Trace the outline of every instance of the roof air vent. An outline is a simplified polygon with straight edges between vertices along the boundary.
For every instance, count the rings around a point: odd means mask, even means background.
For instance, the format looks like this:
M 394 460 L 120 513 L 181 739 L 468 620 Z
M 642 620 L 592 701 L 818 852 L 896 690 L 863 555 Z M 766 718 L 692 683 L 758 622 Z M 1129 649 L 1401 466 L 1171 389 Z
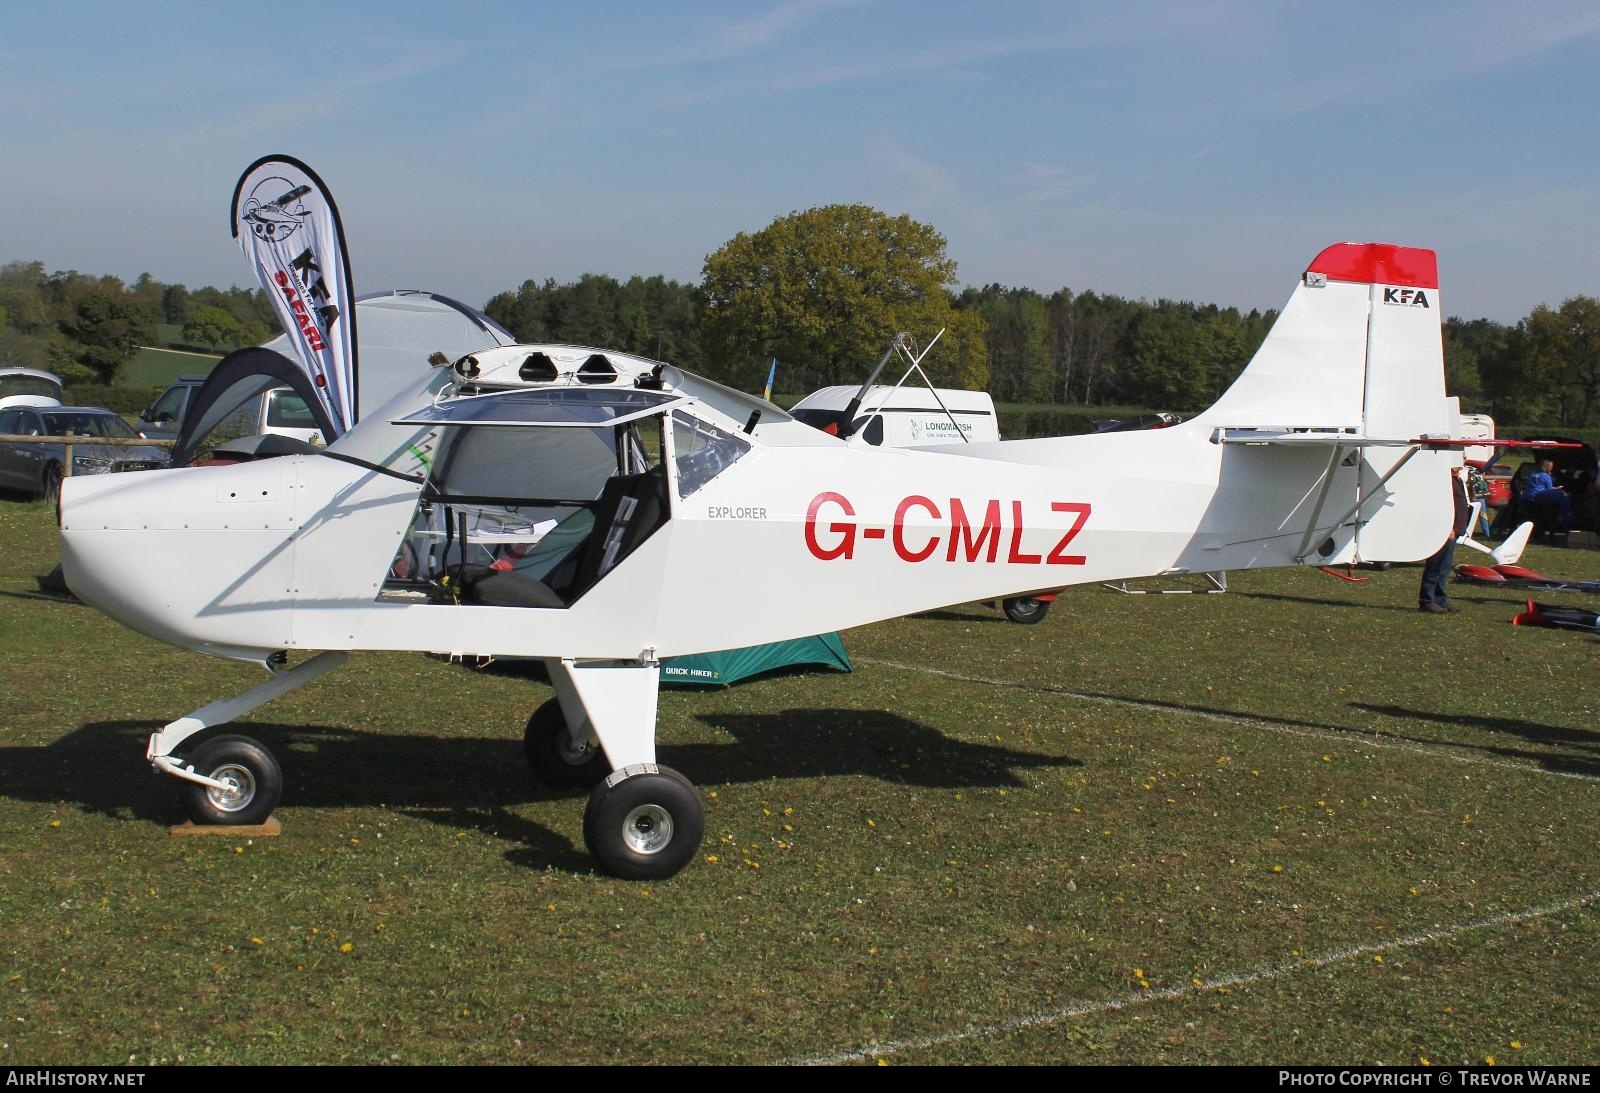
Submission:
M 525 381 L 535 381 L 542 382 L 553 381 L 558 378 L 559 370 L 549 356 L 542 352 L 532 352 L 524 361 L 519 369 L 519 378 Z
M 581 383 L 610 383 L 618 377 L 618 371 L 605 355 L 596 353 L 589 356 L 580 367 L 576 374 Z

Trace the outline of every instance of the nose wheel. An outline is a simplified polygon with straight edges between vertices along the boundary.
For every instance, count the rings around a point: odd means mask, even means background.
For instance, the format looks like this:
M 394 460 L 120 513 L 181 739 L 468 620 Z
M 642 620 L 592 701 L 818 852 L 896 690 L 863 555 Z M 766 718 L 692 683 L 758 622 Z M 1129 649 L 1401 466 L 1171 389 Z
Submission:
M 211 784 L 186 782 L 181 791 L 182 804 L 194 823 L 206 825 L 256 825 L 265 822 L 281 800 L 283 781 L 281 769 L 270 751 L 253 739 L 237 735 L 224 735 L 207 740 L 196 748 L 186 764 L 196 773 L 210 780 Z
M 617 770 L 594 788 L 584 814 L 584 839 L 590 853 L 605 871 L 624 880 L 659 880 L 675 875 L 691 861 L 701 845 L 704 831 L 704 809 L 692 783 L 673 769 L 652 764 L 642 764 Z

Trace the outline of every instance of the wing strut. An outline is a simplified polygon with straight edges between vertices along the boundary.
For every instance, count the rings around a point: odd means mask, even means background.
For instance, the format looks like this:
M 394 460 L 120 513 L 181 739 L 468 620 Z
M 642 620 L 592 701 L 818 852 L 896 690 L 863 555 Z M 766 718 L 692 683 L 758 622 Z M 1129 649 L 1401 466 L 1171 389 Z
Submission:
M 1379 478 L 1364 495 L 1358 497 L 1354 505 L 1326 527 L 1327 532 L 1335 531 L 1358 514 L 1388 481 L 1398 473 L 1421 448 L 1420 444 L 1413 444 L 1407 448 L 1392 468 Z M 1326 480 L 1306 533 L 1295 556 L 1296 563 L 1305 564 L 1309 555 L 1309 546 L 1319 529 L 1318 521 L 1333 478 L 1333 471 L 1346 448 L 1342 444 L 1335 447 L 1334 459 L 1325 471 Z M 1361 445 L 1353 445 L 1350 450 L 1359 452 Z

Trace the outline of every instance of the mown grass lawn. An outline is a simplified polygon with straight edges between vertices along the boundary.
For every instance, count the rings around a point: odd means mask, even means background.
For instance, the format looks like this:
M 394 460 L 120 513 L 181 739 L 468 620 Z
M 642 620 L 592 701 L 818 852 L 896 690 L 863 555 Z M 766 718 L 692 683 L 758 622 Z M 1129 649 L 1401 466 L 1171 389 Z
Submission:
M 724 691 L 663 694 L 660 757 L 700 786 L 709 816 L 701 859 L 664 884 L 626 884 L 592 872 L 580 835 L 582 797 L 537 788 L 520 759 L 520 725 L 548 688 L 411 655 L 366 655 L 238 725 L 276 751 L 288 777 L 278 839 L 168 838 L 179 815 L 173 782 L 148 772 L 143 739 L 163 722 L 256 681 L 250 670 L 157 645 L 78 605 L 35 596 L 32 579 L 55 563 L 53 514 L 46 504 L 0 500 L 0 647 L 6 683 L 0 726 L 0 1064 L 148 1062 L 1186 1062 L 1593 1063 L 1600 1054 L 1599 740 L 1594 636 L 1509 627 L 1518 594 L 1460 588 L 1457 617 L 1415 613 L 1416 568 L 1398 568 L 1353 586 L 1310 571 L 1233 574 L 1225 596 L 1122 596 L 1094 586 L 1070 591 L 1040 626 L 1013 626 L 979 605 L 847 632 L 856 674 L 777 677 Z M 1532 550 L 1528 562 L 1566 577 L 1600 577 L 1600 552 Z

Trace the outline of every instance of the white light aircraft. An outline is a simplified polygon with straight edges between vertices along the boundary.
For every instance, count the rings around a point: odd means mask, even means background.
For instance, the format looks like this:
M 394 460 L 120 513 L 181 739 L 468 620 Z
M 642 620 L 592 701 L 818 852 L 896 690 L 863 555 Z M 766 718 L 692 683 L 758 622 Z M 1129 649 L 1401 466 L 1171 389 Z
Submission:
M 557 346 L 494 347 L 433 369 L 322 452 L 237 465 L 67 479 L 61 498 L 61 548 L 67 581 L 79 597 L 132 628 L 190 650 L 261 665 L 270 677 L 244 694 L 207 705 L 152 734 L 146 755 L 158 770 L 182 779 L 187 810 L 200 823 L 259 823 L 281 798 L 282 772 L 264 746 L 238 735 L 192 739 L 328 672 L 356 650 L 409 650 L 543 660 L 556 695 L 532 714 L 524 735 L 530 765 L 546 783 L 593 787 L 583 820 L 586 844 L 601 868 L 624 878 L 667 878 L 689 863 L 703 838 L 704 808 L 688 779 L 655 761 L 658 664 L 662 658 L 807 636 L 950 605 L 1136 577 L 1427 557 L 1441 545 L 1453 519 L 1449 474 L 1460 464 L 1458 403 L 1444 393 L 1436 255 L 1426 249 L 1346 242 L 1317 255 L 1249 367 L 1212 408 L 1168 430 L 901 449 L 845 442 L 799 422 L 774 405 L 662 364 L 607 351 Z

